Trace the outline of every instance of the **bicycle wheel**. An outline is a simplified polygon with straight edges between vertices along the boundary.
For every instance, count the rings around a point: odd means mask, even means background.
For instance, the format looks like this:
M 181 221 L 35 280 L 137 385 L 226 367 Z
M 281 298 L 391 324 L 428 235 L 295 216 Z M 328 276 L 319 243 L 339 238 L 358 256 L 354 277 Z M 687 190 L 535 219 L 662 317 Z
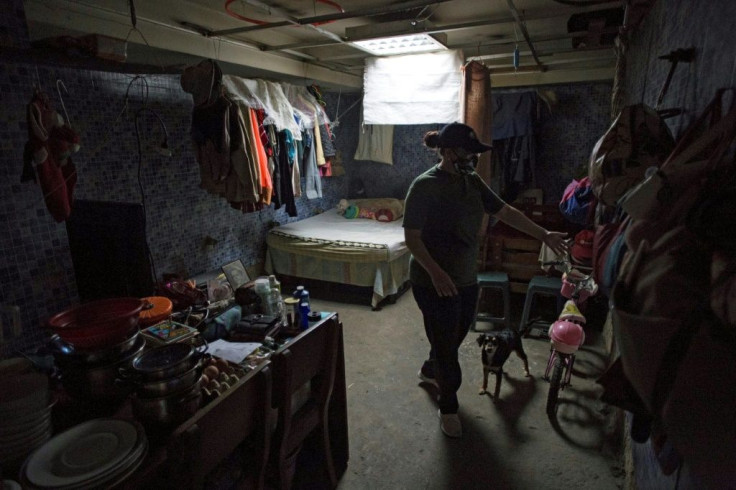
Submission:
M 556 415 L 559 392 L 561 385 L 564 366 L 564 362 L 562 357 L 558 352 L 554 364 L 553 371 L 551 376 L 546 408 L 546 413 L 550 416 Z

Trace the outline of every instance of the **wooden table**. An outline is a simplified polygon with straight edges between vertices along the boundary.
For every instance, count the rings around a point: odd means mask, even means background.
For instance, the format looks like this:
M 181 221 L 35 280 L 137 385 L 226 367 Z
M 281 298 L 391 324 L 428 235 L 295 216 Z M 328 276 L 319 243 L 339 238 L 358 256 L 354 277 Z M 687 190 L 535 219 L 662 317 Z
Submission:
M 121 484 L 121 488 L 150 488 L 153 484 L 158 488 L 195 488 L 202 483 L 204 475 L 230 455 L 246 438 L 257 443 L 269 439 L 275 414 L 271 413 L 271 383 L 273 362 L 265 361 L 249 372 L 221 396 L 208 403 L 187 420 L 173 429 L 164 430 L 146 429 L 149 445 L 149 454 L 143 464 L 131 477 Z M 337 324 L 338 336 L 336 374 L 329 410 L 329 421 L 331 448 L 338 478 L 346 471 L 349 457 L 349 448 L 343 336 L 341 324 L 336 313 L 322 313 L 322 319 L 310 324 L 310 329 L 331 321 Z M 71 400 L 59 407 L 61 414 L 56 419 L 57 430 L 63 430 L 90 418 L 109 416 L 133 419 L 129 398 L 112 413 L 93 409 L 91 405 L 78 404 Z M 289 339 L 272 355 L 272 359 L 300 340 L 301 334 Z M 264 421 L 259 418 L 258 413 L 269 413 Z M 261 454 L 251 454 L 249 459 L 259 459 Z M 310 451 L 309 445 L 305 445 L 303 451 Z M 269 410 L 262 410 L 265 403 Z M 248 462 L 258 464 L 260 460 Z

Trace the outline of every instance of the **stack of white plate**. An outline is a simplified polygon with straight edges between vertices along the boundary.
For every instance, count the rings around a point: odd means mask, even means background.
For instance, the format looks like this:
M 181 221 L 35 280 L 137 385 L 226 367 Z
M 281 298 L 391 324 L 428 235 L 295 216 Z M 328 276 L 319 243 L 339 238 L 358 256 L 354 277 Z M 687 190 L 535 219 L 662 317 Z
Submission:
M 44 375 L 36 373 L 29 373 L 19 375 L 0 378 L 0 461 L 4 470 L 16 469 L 31 451 L 49 439 L 51 435 L 51 412 L 52 404 L 49 400 L 48 378 Z
M 79 489 L 106 488 L 120 483 L 134 473 L 146 456 L 148 444 L 143 427 L 135 421 L 105 418 L 85 422 L 55 436 L 33 452 L 25 461 L 21 470 L 21 482 L 24 488 L 37 489 Z

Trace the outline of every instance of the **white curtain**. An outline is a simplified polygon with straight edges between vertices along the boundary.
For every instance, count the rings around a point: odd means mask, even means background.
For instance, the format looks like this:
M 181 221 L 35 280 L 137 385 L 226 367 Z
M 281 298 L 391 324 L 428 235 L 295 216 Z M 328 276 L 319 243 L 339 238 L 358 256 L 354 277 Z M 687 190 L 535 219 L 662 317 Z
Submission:
M 365 64 L 363 110 L 364 124 L 389 124 L 393 125 L 442 124 L 463 120 L 460 98 L 462 83 L 462 67 L 464 62 L 462 52 L 457 50 L 441 52 L 401 56 L 367 58 Z

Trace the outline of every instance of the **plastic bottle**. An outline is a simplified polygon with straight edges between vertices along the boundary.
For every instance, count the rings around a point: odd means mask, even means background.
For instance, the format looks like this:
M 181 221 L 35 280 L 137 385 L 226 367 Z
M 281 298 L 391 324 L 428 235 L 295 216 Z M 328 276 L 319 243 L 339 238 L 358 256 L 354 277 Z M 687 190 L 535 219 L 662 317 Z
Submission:
M 301 299 L 302 291 L 304 291 L 304 286 L 297 286 L 297 287 L 293 293 L 293 297 L 297 299 Z
M 303 303 L 307 303 L 308 307 L 310 304 L 310 300 L 309 291 L 305 289 L 304 288 L 301 292 L 300 301 Z
M 269 277 L 269 281 L 270 287 L 271 289 L 275 288 L 278 289 L 280 295 L 281 293 L 281 285 L 279 281 L 277 279 L 275 275 L 270 275 Z
M 277 288 L 272 288 L 269 295 L 268 310 L 267 314 L 279 318 L 282 322 L 285 321 L 285 310 L 282 298 L 280 293 Z
M 310 311 L 309 304 L 304 302 L 300 303 L 300 325 L 303 330 L 306 330 L 309 326 L 308 315 Z
M 260 297 L 261 303 L 261 307 L 263 314 L 271 315 L 271 290 L 269 286 L 269 281 L 267 277 L 260 277 L 256 279 L 254 289 L 256 293 Z

